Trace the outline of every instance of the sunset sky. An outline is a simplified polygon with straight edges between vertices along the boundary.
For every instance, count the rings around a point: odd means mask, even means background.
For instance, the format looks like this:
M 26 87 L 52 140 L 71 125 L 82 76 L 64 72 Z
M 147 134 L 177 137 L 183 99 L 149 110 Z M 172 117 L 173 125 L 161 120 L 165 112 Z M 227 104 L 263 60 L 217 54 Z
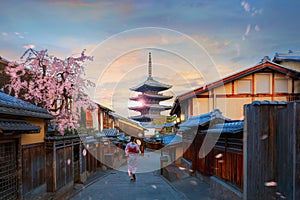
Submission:
M 32 47 L 37 50 L 48 49 L 49 53 L 63 58 L 78 55 L 84 48 L 89 55 L 94 56 L 94 61 L 86 63 L 86 77 L 96 83 L 97 87 L 89 90 L 92 99 L 124 116 L 131 115 L 127 109 L 129 96 L 135 95 L 128 89 L 146 80 L 148 59 L 148 53 L 152 51 L 153 75 L 156 80 L 174 86 L 166 93 L 176 96 L 232 73 L 255 65 L 265 56 L 273 57 L 276 52 L 285 53 L 289 50 L 300 51 L 300 22 L 300 0 L 254 0 L 250 1 L 226 0 L 201 0 L 197 1 L 171 0 L 163 0 L 157 1 L 141 0 L 104 1 L 64 0 L 11 0 L 1 2 L 0 23 L 0 56 L 11 61 L 18 60 L 26 48 Z

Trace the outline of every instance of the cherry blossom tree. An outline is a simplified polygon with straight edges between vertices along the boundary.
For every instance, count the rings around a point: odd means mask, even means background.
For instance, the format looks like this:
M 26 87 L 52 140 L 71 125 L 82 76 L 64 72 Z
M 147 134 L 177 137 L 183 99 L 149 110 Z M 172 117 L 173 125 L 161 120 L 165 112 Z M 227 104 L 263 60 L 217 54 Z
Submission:
M 27 49 L 21 58 L 21 63 L 13 62 L 9 63 L 6 69 L 6 73 L 10 75 L 11 79 L 9 84 L 6 87 L 10 93 L 14 93 L 15 96 L 22 98 L 46 109 L 56 117 L 52 122 L 60 133 L 63 134 L 65 130 L 73 130 L 79 127 L 80 113 L 82 109 L 92 109 L 96 108 L 95 104 L 91 101 L 86 92 L 86 88 L 96 86 L 90 81 L 83 78 L 84 72 L 84 68 L 83 64 L 85 61 L 92 60 L 92 57 L 86 56 L 84 50 L 79 57 L 69 57 L 65 59 L 61 59 L 57 57 L 49 55 L 48 54 L 47 50 L 38 51 L 33 49 Z

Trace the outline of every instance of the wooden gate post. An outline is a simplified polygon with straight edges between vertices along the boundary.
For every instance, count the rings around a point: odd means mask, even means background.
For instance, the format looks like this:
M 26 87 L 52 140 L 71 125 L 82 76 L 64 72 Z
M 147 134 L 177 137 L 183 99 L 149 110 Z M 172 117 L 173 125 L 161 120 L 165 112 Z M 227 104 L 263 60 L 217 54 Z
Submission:
M 256 101 L 251 104 L 245 105 L 244 110 L 245 114 L 244 137 L 244 192 L 244 199 L 263 199 L 267 200 L 272 198 L 276 199 L 278 194 L 277 183 L 278 185 L 278 144 L 282 141 L 278 141 L 281 128 L 279 127 L 287 121 L 278 118 L 287 107 L 285 102 L 272 102 L 266 101 L 258 102 Z

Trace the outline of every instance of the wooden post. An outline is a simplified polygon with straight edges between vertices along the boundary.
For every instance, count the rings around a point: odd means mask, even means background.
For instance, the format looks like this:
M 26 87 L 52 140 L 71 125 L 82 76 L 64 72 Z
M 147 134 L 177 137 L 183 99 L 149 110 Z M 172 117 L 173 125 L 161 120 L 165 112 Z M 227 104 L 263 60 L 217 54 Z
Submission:
M 245 106 L 244 152 L 244 199 L 276 199 L 278 194 L 277 183 L 278 185 L 278 150 L 279 136 L 281 133 L 278 125 L 285 122 L 279 119 L 280 112 L 284 109 L 286 109 L 286 103 L 278 104 L 264 101 L 262 102 L 255 102 Z
M 288 104 L 287 108 L 287 112 L 280 114 L 281 119 L 285 121 L 280 128 L 282 133 L 279 138 L 280 143 L 278 145 L 278 150 L 279 158 L 278 167 L 279 171 L 278 178 L 278 192 L 282 198 L 290 199 L 293 200 L 300 199 L 300 178 L 299 180 L 300 172 L 300 161 L 299 157 L 300 149 L 300 126 L 299 122 L 300 118 L 300 102 L 292 102 Z
M 256 105 L 245 105 L 245 130 L 244 135 L 246 140 L 244 140 L 244 161 L 245 167 L 244 190 L 244 199 L 279 199 L 291 199 L 293 200 L 300 199 L 300 161 L 299 157 L 300 153 L 300 101 L 287 103 L 287 106 L 282 104 Z

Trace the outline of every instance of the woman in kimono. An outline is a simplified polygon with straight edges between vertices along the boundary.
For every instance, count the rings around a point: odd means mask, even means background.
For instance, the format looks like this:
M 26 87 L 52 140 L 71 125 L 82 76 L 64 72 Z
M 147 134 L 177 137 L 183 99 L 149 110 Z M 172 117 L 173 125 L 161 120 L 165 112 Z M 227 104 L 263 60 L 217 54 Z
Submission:
M 128 171 L 128 175 L 129 175 L 131 180 L 136 180 L 136 176 L 135 174 L 137 169 L 138 161 L 138 155 L 140 152 L 139 146 L 135 143 L 135 138 L 133 137 L 131 137 L 130 142 L 126 145 L 125 152 L 128 157 L 127 159 Z

